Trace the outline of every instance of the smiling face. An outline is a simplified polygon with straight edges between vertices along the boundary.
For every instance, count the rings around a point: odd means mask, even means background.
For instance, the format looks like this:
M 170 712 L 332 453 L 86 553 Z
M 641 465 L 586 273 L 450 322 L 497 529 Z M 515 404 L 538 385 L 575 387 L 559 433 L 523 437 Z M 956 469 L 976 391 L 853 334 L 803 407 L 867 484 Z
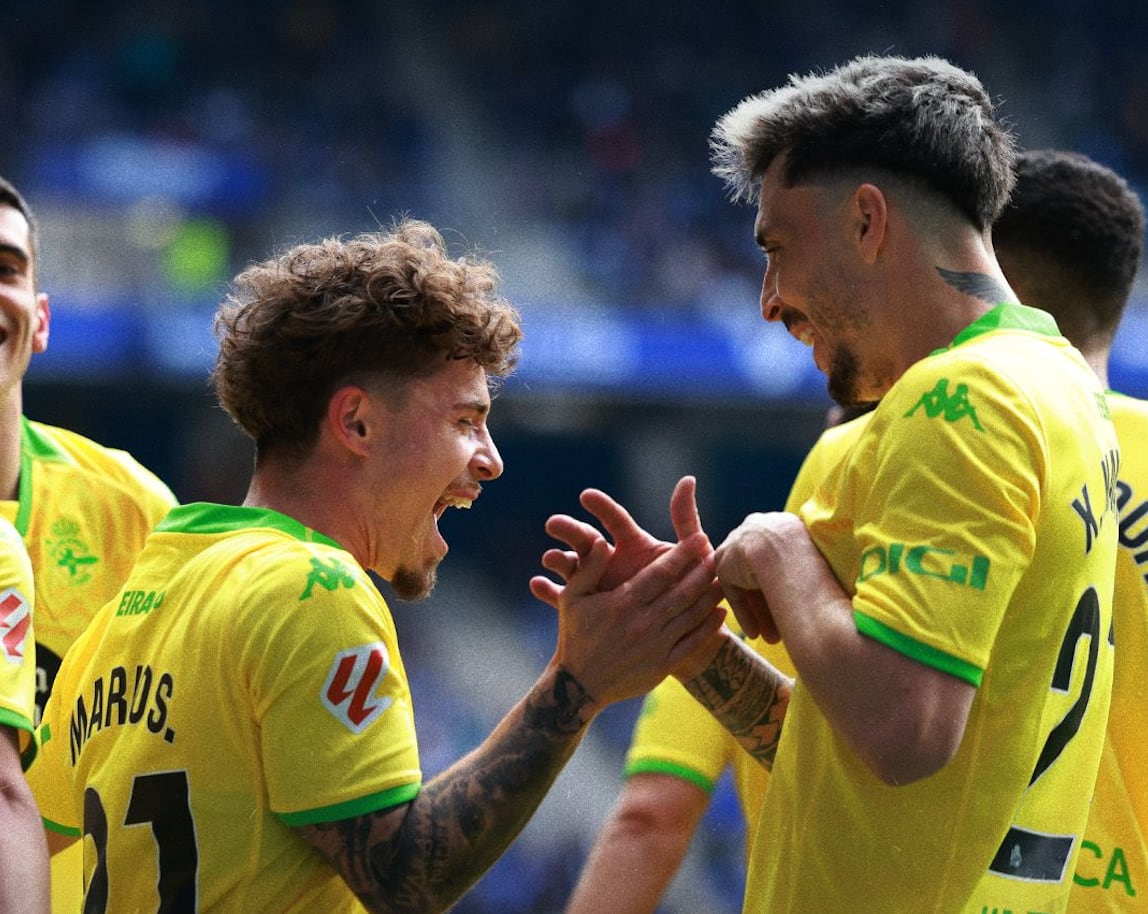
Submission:
M 47 348 L 49 321 L 48 296 L 36 292 L 29 225 L 23 214 L 17 209 L 0 205 L 0 389 L 5 397 L 19 397 L 20 385 L 33 353 L 43 352 Z
M 426 597 L 434 586 L 437 566 L 449 550 L 437 524 L 448 507 L 468 507 L 480 494 L 482 484 L 500 476 L 504 467 L 487 425 L 490 401 L 486 372 L 472 360 L 453 360 L 428 377 L 414 379 L 404 384 L 402 395 L 384 408 L 384 442 L 374 456 L 375 489 L 379 499 L 375 514 L 380 529 L 375 540 L 373 568 L 391 583 L 399 597 L 410 600 Z
M 812 348 L 816 365 L 827 376 L 829 393 L 837 402 L 847 405 L 874 399 L 871 392 L 882 381 L 874 376 L 876 364 L 865 350 L 874 336 L 866 301 L 861 294 L 858 269 L 862 265 L 850 233 L 856 228 L 850 212 L 850 199 L 841 181 L 788 187 L 782 182 L 783 158 L 777 158 L 763 176 L 755 233 L 757 241 L 768 260 L 761 295 L 762 316 L 769 322 L 782 322 L 793 336 Z

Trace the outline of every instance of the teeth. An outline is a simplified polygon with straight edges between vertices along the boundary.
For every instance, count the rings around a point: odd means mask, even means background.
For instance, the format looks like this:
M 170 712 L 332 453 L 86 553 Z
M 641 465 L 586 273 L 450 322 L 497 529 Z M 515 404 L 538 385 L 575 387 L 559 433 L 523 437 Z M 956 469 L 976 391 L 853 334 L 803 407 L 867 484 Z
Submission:
M 814 337 L 813 331 L 807 327 L 798 334 L 799 341 L 805 345 L 810 347 L 813 345 Z
M 443 505 L 446 507 L 452 507 L 462 509 L 467 509 L 471 508 L 473 501 L 472 499 L 460 498 L 448 498 L 443 500 Z

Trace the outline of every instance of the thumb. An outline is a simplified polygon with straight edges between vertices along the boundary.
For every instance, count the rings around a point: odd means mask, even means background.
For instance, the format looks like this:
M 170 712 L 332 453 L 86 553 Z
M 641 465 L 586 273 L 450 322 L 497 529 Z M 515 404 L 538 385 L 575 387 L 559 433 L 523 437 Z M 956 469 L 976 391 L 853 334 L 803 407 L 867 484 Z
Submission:
M 679 542 L 697 533 L 704 533 L 696 500 L 696 478 L 692 476 L 684 476 L 678 482 L 671 496 L 670 511 L 672 523 Z

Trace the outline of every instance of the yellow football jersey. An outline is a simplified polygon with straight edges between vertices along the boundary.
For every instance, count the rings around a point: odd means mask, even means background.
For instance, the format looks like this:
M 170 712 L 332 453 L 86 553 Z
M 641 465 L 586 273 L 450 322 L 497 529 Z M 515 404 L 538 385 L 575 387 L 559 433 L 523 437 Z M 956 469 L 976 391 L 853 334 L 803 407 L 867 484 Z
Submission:
M 1109 723 L 1086 832 L 1079 855 L 1070 906 L 1072 914 L 1107 914 L 1143 912 L 1148 904 L 1148 704 L 1144 701 L 1148 682 L 1148 402 L 1110 392 L 1109 405 L 1122 447 L 1117 504 L 1121 519 L 1113 611 L 1116 654 Z
M 158 478 L 123 451 L 102 446 L 73 432 L 31 421 L 22 419 L 21 460 L 18 501 L 0 501 L 0 515 L 14 524 L 24 540 L 34 570 L 36 586 L 37 708 L 41 712 L 61 658 L 98 609 L 115 595 L 132 566 L 148 534 L 176 502 L 171 492 Z
M 363 910 L 347 885 L 291 827 L 347 818 L 410 801 L 422 784 L 410 695 L 390 611 L 365 572 L 338 544 L 282 514 L 262 509 L 194 504 L 174 509 L 151 537 L 118 597 L 103 608 L 64 660 L 42 724 L 40 756 L 30 771 L 48 827 L 84 837 L 85 911 L 190 910 L 223 912 Z
M 20 748 L 26 765 L 30 762 L 36 746 L 32 739 L 35 704 L 35 649 L 33 633 L 33 605 L 34 588 L 31 564 L 19 532 L 8 522 L 0 519 L 0 724 L 16 729 L 20 735 Z
M 786 914 L 864 910 L 869 914 L 903 912 L 1064 911 L 1100 754 L 1110 695 L 1113 654 L 1109 638 L 1117 530 L 1115 477 L 1120 453 L 1104 396 L 1092 372 L 1043 311 L 1002 304 L 962 331 L 949 346 L 918 362 L 886 393 L 830 485 L 821 486 L 801 511 L 813 538 L 852 597 L 858 631 L 914 659 L 966 680 L 977 688 L 961 747 L 946 768 L 909 786 L 893 787 L 881 783 L 832 729 L 798 679 L 766 798 L 748 878 L 745 911 Z
M 792 513 L 800 513 L 801 508 L 816 492 L 820 486 L 834 484 L 837 473 L 873 414 L 868 412 L 846 422 L 825 429 L 805 457 L 795 478 L 785 505 L 785 510 Z

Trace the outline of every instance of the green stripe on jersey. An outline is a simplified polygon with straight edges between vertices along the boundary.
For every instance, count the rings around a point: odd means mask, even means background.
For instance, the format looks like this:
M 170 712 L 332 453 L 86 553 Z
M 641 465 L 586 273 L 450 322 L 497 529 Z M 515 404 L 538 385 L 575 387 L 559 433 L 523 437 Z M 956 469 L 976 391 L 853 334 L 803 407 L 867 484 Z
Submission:
M 672 776 L 693 784 L 708 794 L 712 794 L 716 785 L 711 779 L 692 768 L 676 763 L 652 759 L 637 761 L 625 767 L 623 774 L 626 778 L 639 774 L 662 774 Z
M 855 623 L 859 632 L 892 649 L 923 664 L 945 672 L 978 687 L 982 684 L 983 670 L 975 665 L 916 640 L 854 609 Z
M 321 543 L 342 549 L 342 545 L 333 539 L 306 526 L 293 518 L 272 509 L 227 505 L 202 502 L 175 507 L 157 526 L 157 531 L 174 533 L 213 534 L 260 528 L 272 528 L 301 541 Z
M 291 813 L 275 813 L 285 825 L 295 827 L 342 820 L 356 817 L 399 805 L 414 799 L 419 792 L 421 785 L 417 783 L 404 785 L 339 804 Z

